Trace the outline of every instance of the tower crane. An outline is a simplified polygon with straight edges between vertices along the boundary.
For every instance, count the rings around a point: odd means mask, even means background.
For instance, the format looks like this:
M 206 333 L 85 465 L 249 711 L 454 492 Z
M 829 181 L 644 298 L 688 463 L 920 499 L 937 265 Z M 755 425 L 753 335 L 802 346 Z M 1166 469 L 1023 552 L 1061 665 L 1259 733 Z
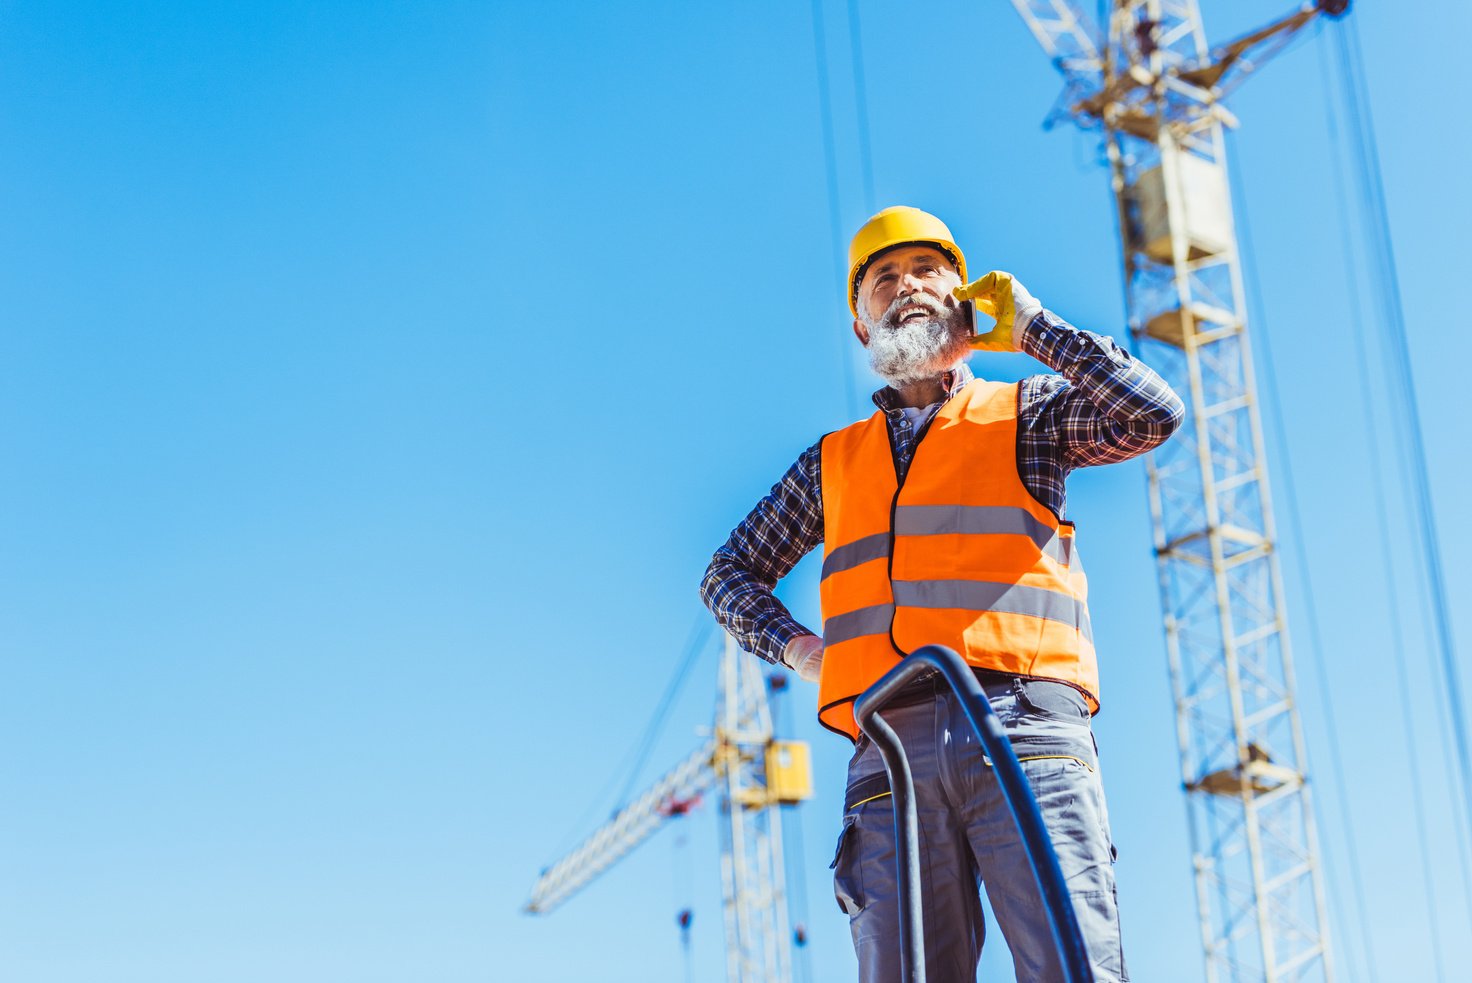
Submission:
M 789 983 L 792 977 L 781 831 L 781 806 L 797 804 L 811 796 L 810 750 L 804 742 L 775 740 L 763 673 L 756 658 L 744 652 L 727 635 L 719 668 L 717 708 L 712 735 L 569 853 L 542 872 L 523 911 L 546 915 L 657 831 L 671 817 L 682 814 L 697 797 L 717 787 L 721 793 L 721 863 L 728 983 Z
M 1184 789 L 1187 793 L 1196 895 L 1208 982 L 1333 979 L 1324 897 L 1287 627 L 1228 177 L 1224 131 L 1238 123 L 1220 100 L 1243 78 L 1318 16 L 1341 17 L 1349 0 L 1319 0 L 1221 47 L 1208 46 L 1196 0 L 1112 0 L 1103 35 L 1072 0 L 1013 0 L 1014 6 L 1065 79 L 1055 114 L 1102 133 L 1118 210 L 1128 321 L 1133 338 L 1187 402 L 1188 420 L 1176 438 L 1147 457 L 1150 502 Z

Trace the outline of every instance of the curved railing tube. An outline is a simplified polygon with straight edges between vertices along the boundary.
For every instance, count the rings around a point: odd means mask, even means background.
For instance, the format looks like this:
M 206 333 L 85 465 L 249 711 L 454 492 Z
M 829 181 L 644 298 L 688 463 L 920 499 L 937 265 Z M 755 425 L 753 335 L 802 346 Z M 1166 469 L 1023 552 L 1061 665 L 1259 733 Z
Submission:
M 897 850 L 902 978 L 905 983 L 925 983 L 924 940 L 919 859 L 918 824 L 912 774 L 903 748 L 895 733 L 878 713 L 889 699 L 927 668 L 935 668 L 955 691 L 986 755 L 990 758 L 1004 798 L 1013 817 L 1041 895 L 1060 960 L 1065 983 L 1093 983 L 1094 979 L 1072 902 L 1049 835 L 1020 764 L 974 673 L 954 650 L 932 644 L 918 649 L 866 690 L 855 703 L 854 714 L 859 727 L 877 745 L 889 776 L 898 838 Z

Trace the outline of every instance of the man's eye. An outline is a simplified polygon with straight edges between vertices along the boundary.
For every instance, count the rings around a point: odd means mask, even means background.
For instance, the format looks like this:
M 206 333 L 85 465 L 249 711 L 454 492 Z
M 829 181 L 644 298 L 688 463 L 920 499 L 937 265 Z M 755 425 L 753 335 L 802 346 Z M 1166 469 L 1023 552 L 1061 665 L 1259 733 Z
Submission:
M 932 266 L 926 266 L 921 268 L 921 273 L 928 275 L 933 275 L 938 272 L 937 268 Z
M 895 276 L 892 274 L 881 274 L 876 283 L 879 284 L 884 284 L 893 280 Z

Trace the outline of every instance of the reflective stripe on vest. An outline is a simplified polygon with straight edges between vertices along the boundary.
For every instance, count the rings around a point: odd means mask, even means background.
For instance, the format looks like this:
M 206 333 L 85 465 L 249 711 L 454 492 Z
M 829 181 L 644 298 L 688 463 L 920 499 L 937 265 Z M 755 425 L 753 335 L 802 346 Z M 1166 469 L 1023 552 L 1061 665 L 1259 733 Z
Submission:
M 1016 584 L 961 580 L 936 580 L 917 582 L 896 581 L 892 585 L 896 604 L 919 608 L 964 609 L 980 612 L 996 612 L 1026 615 L 1077 627 L 1086 638 L 1092 640 L 1086 605 L 1077 598 L 1050 590 Z
M 1012 533 L 1029 536 L 1040 550 L 1062 564 L 1068 563 L 1063 540 L 1050 528 L 1024 509 L 998 506 L 964 506 L 902 505 L 895 509 L 894 531 L 896 535 L 922 535 Z M 865 562 L 888 556 L 890 533 L 886 531 L 871 535 L 833 550 L 824 558 L 822 578 Z
M 920 440 L 902 488 L 898 480 L 882 412 L 824 438 L 821 463 L 825 550 L 820 586 L 824 620 L 825 655 L 820 683 L 820 722 L 855 739 L 852 700 L 911 650 L 934 642 L 955 648 L 971 665 L 1067 682 L 1081 690 L 1096 710 L 1098 685 L 1087 603 L 1087 585 L 1074 545 L 1073 526 L 1062 522 L 1028 492 L 1016 470 L 1017 385 L 974 381 L 964 386 L 939 408 Z

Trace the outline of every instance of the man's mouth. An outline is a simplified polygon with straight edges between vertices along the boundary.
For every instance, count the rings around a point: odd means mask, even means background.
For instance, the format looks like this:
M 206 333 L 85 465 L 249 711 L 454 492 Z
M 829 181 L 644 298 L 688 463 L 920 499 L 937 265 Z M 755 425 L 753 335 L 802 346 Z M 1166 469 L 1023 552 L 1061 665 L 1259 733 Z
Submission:
M 908 323 L 913 320 L 929 318 L 934 314 L 929 308 L 922 305 L 907 305 L 896 312 L 895 323 L 902 325 Z

